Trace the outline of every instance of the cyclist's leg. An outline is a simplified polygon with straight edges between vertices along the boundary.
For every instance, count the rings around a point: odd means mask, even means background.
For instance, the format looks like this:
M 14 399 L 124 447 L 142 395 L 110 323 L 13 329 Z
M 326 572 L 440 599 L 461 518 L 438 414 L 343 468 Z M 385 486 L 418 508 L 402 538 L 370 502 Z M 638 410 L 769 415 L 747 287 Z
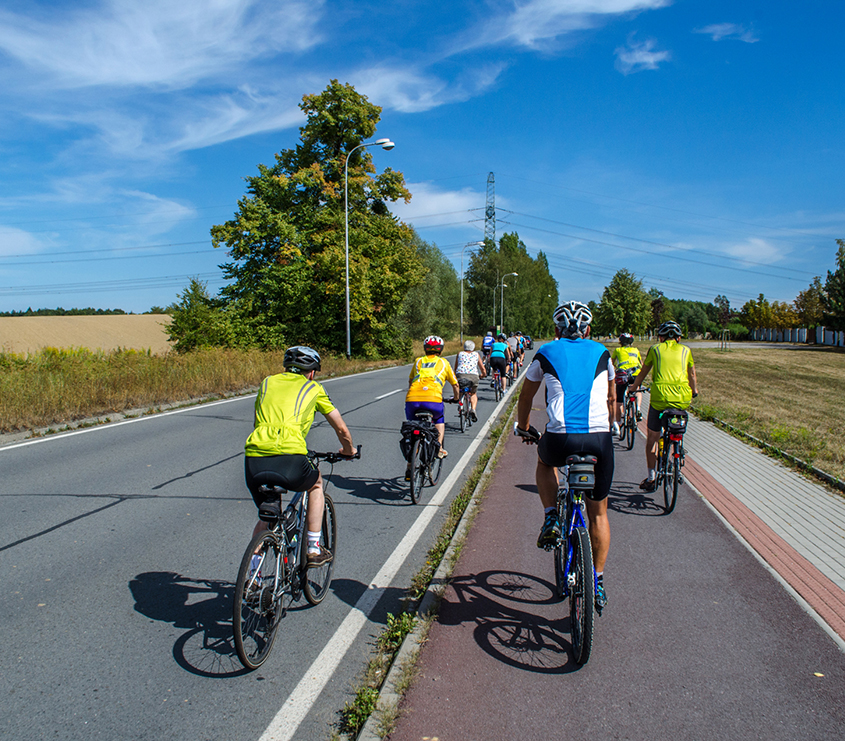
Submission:
M 655 478 L 657 461 L 658 443 L 661 433 L 661 422 L 659 416 L 660 412 L 651 407 L 649 411 L 647 423 L 647 436 L 645 448 L 645 453 L 647 468 L 647 481 L 651 481 Z M 645 481 L 641 484 L 641 488 L 644 488 Z

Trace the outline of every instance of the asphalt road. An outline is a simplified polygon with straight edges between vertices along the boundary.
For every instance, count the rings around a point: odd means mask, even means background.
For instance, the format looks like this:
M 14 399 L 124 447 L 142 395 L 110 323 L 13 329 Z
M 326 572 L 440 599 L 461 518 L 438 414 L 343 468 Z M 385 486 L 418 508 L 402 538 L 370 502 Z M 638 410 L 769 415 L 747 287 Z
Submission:
M 553 598 L 553 557 L 535 546 L 543 516 L 534 481 L 536 450 L 509 438 L 455 568 L 451 582 L 420 655 L 419 673 L 401 706 L 402 716 L 390 741 L 540 738 L 545 739 L 646 739 L 657 741 L 713 739 L 783 741 L 841 739 L 845 728 L 845 657 L 834 643 L 687 485 L 681 488 L 674 513 L 664 514 L 662 491 L 647 495 L 637 488 L 645 469 L 642 436 L 630 452 L 616 445 L 614 482 L 609 498 L 611 545 L 604 577 L 610 603 L 596 622 L 592 657 L 583 668 L 574 664 L 570 644 L 569 604 Z M 544 417 L 539 393 L 531 422 L 540 428 Z
M 326 739 L 368 658 L 373 640 L 399 602 L 441 523 L 445 507 L 431 505 L 458 492 L 465 475 L 452 476 L 466 452 L 473 459 L 481 447 L 471 448 L 483 425 L 462 434 L 454 427 L 456 408 L 447 405 L 447 458 L 438 490 L 431 489 L 420 506 L 410 504 L 398 442 L 408 370 L 408 366 L 333 380 L 325 386 L 363 449 L 363 460 L 336 465 L 329 490 L 338 508 L 338 554 L 330 596 L 318 607 L 302 605 L 288 613 L 270 659 L 252 674 L 240 667 L 231 638 L 231 606 L 237 569 L 255 520 L 255 507 L 243 483 L 243 443 L 251 428 L 254 397 L 248 396 L 0 448 L 0 572 L 3 576 L 0 617 L 5 639 L 0 650 L 0 736 L 18 739 L 259 739 L 269 727 L 278 738 Z M 337 449 L 337 440 L 324 420 L 313 428 L 308 444 L 316 450 Z M 490 388 L 483 387 L 478 409 L 481 423 L 495 410 Z

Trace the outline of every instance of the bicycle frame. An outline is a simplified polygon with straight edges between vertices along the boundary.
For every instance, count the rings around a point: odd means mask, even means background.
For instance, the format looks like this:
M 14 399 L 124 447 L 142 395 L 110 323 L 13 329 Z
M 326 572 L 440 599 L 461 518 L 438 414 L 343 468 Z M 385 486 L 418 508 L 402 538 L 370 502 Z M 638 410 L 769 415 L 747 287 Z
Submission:
M 572 536 L 577 527 L 588 528 L 588 524 L 584 516 L 584 498 L 580 491 L 568 488 L 569 465 L 559 468 L 561 479 L 564 483 L 559 487 L 558 496 L 558 505 L 561 522 L 565 525 L 566 529 L 562 536 L 563 543 L 566 547 L 566 557 L 564 563 L 564 574 L 568 576 L 563 586 L 564 593 L 560 596 L 564 599 L 570 596 L 572 584 L 572 564 L 574 553 L 574 548 L 572 544 Z M 560 512 L 560 505 L 564 504 L 564 511 Z M 592 578 L 596 579 L 594 570 Z

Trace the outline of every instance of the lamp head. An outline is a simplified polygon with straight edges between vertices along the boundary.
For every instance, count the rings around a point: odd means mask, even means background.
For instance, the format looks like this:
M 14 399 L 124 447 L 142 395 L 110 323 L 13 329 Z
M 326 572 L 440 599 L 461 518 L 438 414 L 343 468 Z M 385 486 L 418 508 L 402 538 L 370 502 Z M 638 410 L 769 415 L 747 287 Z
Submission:
M 395 143 L 391 141 L 391 140 L 387 138 L 383 138 L 375 141 L 374 144 L 381 146 L 384 150 L 391 150 L 395 147 Z

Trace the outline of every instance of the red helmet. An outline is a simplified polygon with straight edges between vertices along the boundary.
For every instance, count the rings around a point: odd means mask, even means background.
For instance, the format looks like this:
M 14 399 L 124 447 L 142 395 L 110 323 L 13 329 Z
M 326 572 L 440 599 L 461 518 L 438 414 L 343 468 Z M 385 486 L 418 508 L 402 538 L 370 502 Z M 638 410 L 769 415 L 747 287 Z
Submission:
M 426 353 L 440 354 L 444 347 L 444 342 L 442 338 L 435 335 L 430 335 L 424 341 L 423 346 Z

